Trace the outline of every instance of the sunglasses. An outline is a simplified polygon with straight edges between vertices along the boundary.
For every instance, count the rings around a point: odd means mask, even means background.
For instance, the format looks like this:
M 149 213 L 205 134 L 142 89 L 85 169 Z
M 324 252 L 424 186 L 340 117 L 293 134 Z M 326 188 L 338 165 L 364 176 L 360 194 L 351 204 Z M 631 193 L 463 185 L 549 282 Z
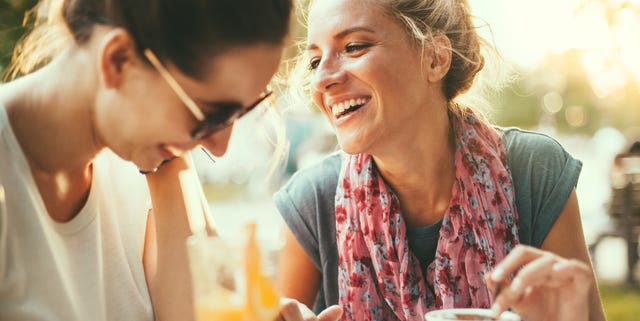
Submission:
M 208 138 L 217 132 L 232 125 L 234 122 L 258 106 L 274 93 L 268 88 L 260 96 L 256 101 L 247 107 L 244 107 L 237 103 L 224 103 L 220 111 L 214 113 L 204 114 L 193 99 L 190 98 L 153 52 L 149 49 L 145 49 L 143 52 L 146 57 L 169 85 L 175 93 L 193 115 L 199 123 L 197 124 L 196 128 L 192 130 L 191 137 L 195 140 L 199 140 Z

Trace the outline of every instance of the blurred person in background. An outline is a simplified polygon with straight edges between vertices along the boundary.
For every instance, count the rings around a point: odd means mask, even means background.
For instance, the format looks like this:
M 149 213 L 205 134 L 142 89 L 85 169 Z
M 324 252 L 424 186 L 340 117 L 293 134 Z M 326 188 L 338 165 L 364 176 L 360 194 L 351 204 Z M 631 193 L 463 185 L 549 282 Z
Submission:
M 92 0 L 50 1 L 35 10 L 45 16 L 19 48 L 14 70 L 23 76 L 0 86 L 0 183 L 6 191 L 6 214 L 0 218 L 0 320 L 194 320 L 192 296 L 185 241 L 190 234 L 179 177 L 179 173 L 192 170 L 187 152 L 200 145 L 219 156 L 225 153 L 235 120 L 261 103 L 271 93 L 265 90 L 278 66 L 286 39 L 293 5 L 291 0 L 204 1 L 200 0 L 157 1 L 148 0 L 97 1 Z M 304 317 L 295 301 L 289 299 L 280 316 L 291 321 Z
M 638 240 L 639 236 L 640 220 L 640 140 L 636 140 L 626 147 L 624 151 L 616 155 L 613 160 L 610 172 L 611 186 L 612 187 L 611 196 L 608 206 L 608 212 L 612 221 L 612 227 L 613 231 L 604 235 L 611 235 L 620 236 L 625 239 L 627 246 L 627 270 L 626 281 L 628 285 L 633 286 L 637 283 L 635 276 L 636 266 L 639 259 L 639 244 Z
M 320 309 L 338 303 L 344 309 L 343 320 L 421 320 L 429 310 L 448 308 L 492 308 L 496 314 L 510 307 L 527 320 L 605 320 L 583 233 L 575 190 L 582 163 L 571 156 L 552 137 L 515 128 L 497 128 L 484 119 L 477 104 L 462 101 L 462 95 L 477 86 L 477 74 L 486 64 L 482 51 L 486 43 L 478 35 L 466 0 L 393 1 L 323 0 L 310 3 L 306 49 L 294 74 L 308 79 L 311 97 L 333 126 L 342 150 L 298 173 L 273 197 L 276 205 L 287 224 L 285 252 L 283 256 L 280 286 L 284 294 Z

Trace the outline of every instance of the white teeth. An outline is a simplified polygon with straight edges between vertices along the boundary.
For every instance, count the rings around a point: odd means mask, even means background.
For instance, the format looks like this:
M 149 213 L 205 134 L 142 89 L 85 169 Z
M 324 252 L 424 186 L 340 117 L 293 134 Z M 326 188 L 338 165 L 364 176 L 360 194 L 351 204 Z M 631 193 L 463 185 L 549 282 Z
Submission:
M 365 104 L 368 101 L 364 98 L 359 98 L 355 99 L 352 99 L 341 102 L 336 104 L 332 106 L 331 107 L 332 112 L 336 117 L 342 114 L 346 110 L 351 107 Z

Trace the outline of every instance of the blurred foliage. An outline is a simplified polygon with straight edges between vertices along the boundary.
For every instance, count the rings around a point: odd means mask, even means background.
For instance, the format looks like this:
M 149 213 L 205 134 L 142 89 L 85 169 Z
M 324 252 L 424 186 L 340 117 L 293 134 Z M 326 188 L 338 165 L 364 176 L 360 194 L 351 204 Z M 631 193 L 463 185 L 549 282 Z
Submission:
M 601 286 L 600 289 L 602 300 L 606 316 L 608 321 L 637 321 L 640 314 L 640 290 L 637 288 L 623 287 Z
M 583 52 L 575 50 L 549 56 L 545 64 L 530 72 L 524 73 L 510 86 L 494 99 L 495 109 L 491 117 L 499 124 L 505 126 L 518 126 L 526 128 L 533 128 L 543 126 L 552 126 L 559 132 L 575 132 L 591 134 L 603 127 L 615 127 L 623 131 L 640 125 L 640 99 L 639 84 L 629 78 L 623 86 L 605 95 L 595 93 L 593 81 L 614 81 L 610 79 L 591 79 L 581 64 Z M 549 102 L 554 97 L 559 97 L 558 102 Z M 607 77 L 607 75 L 600 75 L 596 77 Z
M 493 118 L 500 125 L 513 125 L 527 128 L 552 127 L 558 132 L 592 134 L 600 128 L 613 127 L 632 135 L 638 135 L 640 124 L 640 64 L 635 59 L 630 62 L 628 58 L 629 52 L 637 49 L 640 34 L 629 34 L 629 21 L 640 21 L 640 2 L 633 0 L 582 0 L 575 10 L 575 15 L 596 11 L 603 16 L 607 25 L 607 43 L 597 43 L 592 49 L 576 49 L 548 55 L 543 64 L 530 71 L 523 71 L 517 81 L 494 100 L 496 108 Z
M 38 0 L 0 0 L 0 75 L 3 75 L 6 68 L 9 65 L 14 47 L 17 42 L 24 34 L 26 30 L 22 25 L 25 12 L 33 7 L 37 4 Z

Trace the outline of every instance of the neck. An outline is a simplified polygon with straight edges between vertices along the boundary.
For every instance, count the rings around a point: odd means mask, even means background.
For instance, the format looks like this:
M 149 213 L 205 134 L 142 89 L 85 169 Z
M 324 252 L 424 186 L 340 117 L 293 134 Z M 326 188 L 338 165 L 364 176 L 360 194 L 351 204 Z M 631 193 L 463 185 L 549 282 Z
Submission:
M 76 48 L 75 50 L 68 50 L 60 54 L 49 64 L 38 71 L 23 77 L 0 88 L 0 100 L 5 103 L 13 130 L 33 170 L 49 174 L 74 173 L 86 173 L 93 159 L 102 148 L 94 129 L 93 111 L 96 79 L 87 78 L 87 75 L 92 75 L 91 68 L 97 68 L 85 51 Z
M 429 115 L 429 120 L 421 123 L 412 134 L 412 138 L 398 141 L 408 143 L 398 144 L 389 152 L 374 154 L 373 157 L 380 172 L 399 198 L 403 215 L 408 224 L 415 226 L 425 226 L 433 224 L 441 219 L 449 205 L 452 187 L 455 177 L 454 153 L 455 149 L 451 127 L 446 108 L 442 108 L 443 112 Z M 415 137 L 421 137 L 418 141 Z

